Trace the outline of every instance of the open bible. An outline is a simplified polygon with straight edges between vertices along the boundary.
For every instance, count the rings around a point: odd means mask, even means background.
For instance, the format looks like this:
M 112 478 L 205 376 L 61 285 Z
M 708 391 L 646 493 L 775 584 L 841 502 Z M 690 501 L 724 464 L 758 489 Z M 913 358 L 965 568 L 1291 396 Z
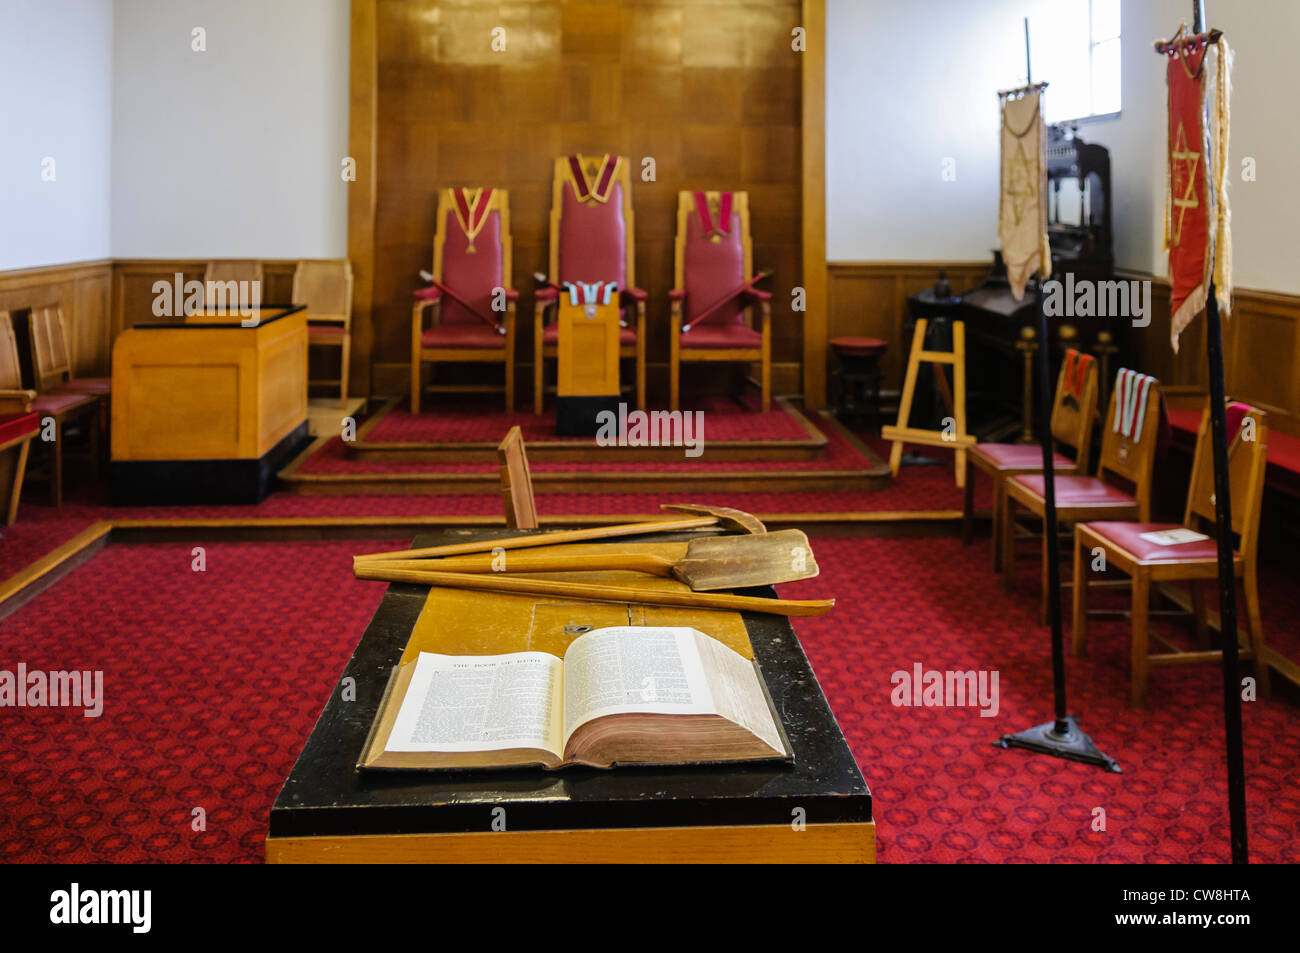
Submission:
M 675 764 L 790 759 L 790 748 L 756 665 L 711 637 L 688 627 L 619 626 L 592 630 L 571 642 L 563 659 L 542 651 L 482 656 L 453 656 L 425 653 L 395 670 L 357 767 L 365 768 L 438 769 L 540 765 L 548 769 L 577 764 L 608 768 L 618 764 Z

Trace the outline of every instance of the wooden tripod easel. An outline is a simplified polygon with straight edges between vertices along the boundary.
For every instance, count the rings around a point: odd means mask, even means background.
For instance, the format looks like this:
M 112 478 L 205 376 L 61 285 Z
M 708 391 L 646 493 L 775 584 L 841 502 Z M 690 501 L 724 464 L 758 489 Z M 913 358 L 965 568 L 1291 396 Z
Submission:
M 893 477 L 897 477 L 905 443 L 951 448 L 955 449 L 955 474 L 957 487 L 964 488 L 966 483 L 966 451 L 976 443 L 976 438 L 966 433 L 966 410 L 964 321 L 953 320 L 953 348 L 951 352 L 927 351 L 924 346 L 928 320 L 917 318 L 899 408 L 897 425 L 882 427 L 882 438 L 891 441 L 890 465 Z M 919 366 L 922 361 L 932 363 L 946 405 L 955 425 L 952 430 L 926 430 L 909 427 L 909 422 Z M 953 366 L 953 388 L 950 394 L 943 368 L 945 364 Z

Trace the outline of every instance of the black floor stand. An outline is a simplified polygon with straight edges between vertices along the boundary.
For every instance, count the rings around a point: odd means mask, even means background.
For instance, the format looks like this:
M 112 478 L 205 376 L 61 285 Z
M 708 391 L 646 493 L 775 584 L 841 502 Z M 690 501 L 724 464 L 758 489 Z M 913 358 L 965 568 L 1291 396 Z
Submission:
M 1055 720 L 1018 733 L 1004 735 L 993 744 L 1005 748 L 1018 748 L 1100 767 L 1119 774 L 1122 770 L 1117 762 L 1099 750 L 1088 735 L 1080 730 L 1077 719 L 1066 713 L 1066 694 L 1060 587 L 1060 546 L 1055 544 L 1058 536 L 1052 438 L 1046 421 L 1040 420 L 1038 428 L 1043 455 L 1045 509 L 1044 530 L 1048 552 L 1049 619 L 1051 628 L 1055 713 Z M 1052 407 L 1048 347 L 1042 345 L 1038 351 L 1039 407 Z M 1038 341 L 1049 341 L 1043 294 L 1040 287 L 1038 295 Z

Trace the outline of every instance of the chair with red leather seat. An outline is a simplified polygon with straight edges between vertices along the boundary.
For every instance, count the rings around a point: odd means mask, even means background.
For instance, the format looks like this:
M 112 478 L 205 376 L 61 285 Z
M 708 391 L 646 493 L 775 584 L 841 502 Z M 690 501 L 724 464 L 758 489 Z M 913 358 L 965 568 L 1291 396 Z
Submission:
M 1216 539 L 1197 531 L 1215 525 L 1216 511 L 1208 409 L 1202 416 L 1182 525 L 1151 523 L 1144 516 L 1140 522 L 1093 521 L 1076 524 L 1074 531 L 1073 654 L 1083 657 L 1086 647 L 1089 570 L 1098 548 L 1104 552 L 1107 567 L 1115 567 L 1131 579 L 1131 706 L 1145 708 L 1149 666 L 1221 660 L 1221 650 L 1181 651 L 1161 637 L 1155 637 L 1172 650 L 1167 653 L 1149 654 L 1149 607 L 1151 586 L 1170 581 L 1190 581 L 1197 632 L 1204 642 L 1207 628 L 1205 588 L 1213 585 L 1218 575 Z M 1228 456 L 1232 530 L 1238 539 L 1233 556 L 1234 573 L 1243 583 L 1250 641 L 1242 647 L 1244 657 L 1254 658 L 1261 698 L 1269 692 L 1268 652 L 1262 631 L 1258 584 L 1257 549 L 1267 455 L 1265 412 L 1241 403 L 1228 407 L 1228 433 L 1233 436 Z M 1189 529 L 1197 537 L 1180 542 L 1148 535 Z
M 1055 444 L 1073 451 L 1073 457 L 1054 451 L 1054 467 L 1057 474 L 1083 476 L 1087 474 L 1097 410 L 1099 382 L 1096 359 L 1070 348 L 1066 353 L 1059 375 L 1049 425 Z M 1042 472 L 1042 451 L 1039 444 L 980 443 L 970 449 L 968 459 L 979 470 L 989 475 L 993 482 L 993 566 L 995 573 L 1002 568 L 1001 502 L 1004 482 L 1008 477 Z M 969 543 L 973 518 L 974 478 L 966 481 L 963 517 L 963 544 Z
M 31 409 L 37 393 L 21 386 L 21 371 L 18 348 L 9 312 L 0 311 L 0 512 L 6 525 L 11 525 L 16 517 L 31 441 L 40 430 L 40 416 Z
M 1056 514 L 1060 525 L 1095 520 L 1149 520 L 1152 476 L 1163 411 L 1159 384 L 1152 377 L 1120 369 L 1105 418 L 1098 476 L 1062 475 L 1055 477 Z M 1015 506 L 1021 505 L 1041 519 L 1045 517 L 1045 479 L 1042 473 L 1011 476 L 1003 480 L 1001 519 L 1002 571 L 1005 586 L 1010 590 L 1014 583 Z M 1059 540 L 1042 534 L 1041 560 L 1042 571 L 1040 614 L 1044 624 L 1047 619 L 1048 583 L 1048 545 L 1059 545 Z
M 623 318 L 619 336 L 619 357 L 635 359 L 635 395 L 637 408 L 645 407 L 645 292 L 635 286 L 634 220 L 628 158 L 615 155 L 594 156 L 574 155 L 558 157 L 554 163 L 550 225 L 550 250 L 548 280 L 535 292 L 534 325 L 534 413 L 542 414 L 544 390 L 544 361 L 558 356 L 558 298 L 562 285 L 612 282 L 617 289 Z M 635 313 L 635 326 L 627 318 Z
M 677 233 L 675 245 L 675 289 L 671 291 L 670 370 L 670 410 L 679 410 L 680 367 L 683 362 L 759 363 L 760 369 L 761 410 L 766 413 L 770 408 L 771 372 L 771 294 L 754 287 L 760 277 L 752 274 L 752 245 L 747 191 L 682 191 L 678 193 Z M 754 307 L 760 311 L 760 330 L 754 330 Z
M 51 503 L 61 508 L 63 495 L 63 454 L 67 424 L 74 423 L 87 427 L 91 458 L 95 466 L 99 465 L 100 432 L 105 428 L 105 415 L 101 413 L 108 394 L 104 392 L 82 393 L 67 386 L 70 382 L 70 361 L 63 333 L 52 329 L 61 327 L 61 315 L 55 308 L 36 308 L 31 311 L 29 318 L 29 331 L 33 378 L 38 394 L 31 406 L 43 423 L 48 418 L 52 419 L 54 428 L 53 439 L 49 441 L 51 448 Z
M 479 392 L 500 389 L 490 385 L 433 385 L 423 388 L 421 365 L 443 363 L 502 363 L 506 413 L 514 412 L 514 362 L 517 292 L 510 287 L 512 261 L 508 191 L 490 188 L 451 188 L 440 191 L 433 254 L 432 282 L 429 287 L 416 291 L 411 323 L 411 413 L 418 413 L 422 388 L 434 392 Z M 429 327 L 423 323 L 426 310 L 433 314 Z

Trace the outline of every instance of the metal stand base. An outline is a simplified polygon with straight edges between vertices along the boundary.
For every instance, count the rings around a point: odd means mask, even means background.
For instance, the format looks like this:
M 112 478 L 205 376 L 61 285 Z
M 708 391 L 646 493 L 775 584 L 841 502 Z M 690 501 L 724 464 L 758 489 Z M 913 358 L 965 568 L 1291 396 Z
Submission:
M 1004 735 L 993 744 L 1002 748 L 1018 748 L 1097 766 L 1114 773 L 1122 773 L 1119 763 L 1099 750 L 1088 735 L 1080 730 L 1077 719 L 1071 715 L 1065 715 L 1064 731 L 1058 731 L 1058 723 L 1054 721 L 1039 725 L 1019 733 Z

